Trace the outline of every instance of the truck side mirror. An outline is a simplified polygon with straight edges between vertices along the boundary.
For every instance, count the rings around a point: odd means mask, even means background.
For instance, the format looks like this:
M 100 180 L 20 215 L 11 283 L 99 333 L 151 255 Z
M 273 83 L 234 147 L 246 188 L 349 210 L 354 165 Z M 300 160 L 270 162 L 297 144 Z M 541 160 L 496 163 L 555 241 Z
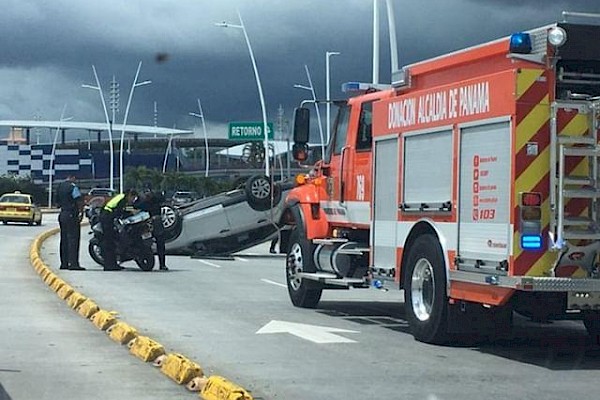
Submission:
M 308 145 L 305 143 L 294 143 L 293 147 L 292 148 L 292 153 L 294 160 L 301 162 L 306 161 L 308 157 Z
M 293 124 L 293 135 L 294 143 L 299 143 L 301 144 L 308 143 L 309 139 L 310 117 L 310 112 L 308 108 L 299 107 L 295 109 Z

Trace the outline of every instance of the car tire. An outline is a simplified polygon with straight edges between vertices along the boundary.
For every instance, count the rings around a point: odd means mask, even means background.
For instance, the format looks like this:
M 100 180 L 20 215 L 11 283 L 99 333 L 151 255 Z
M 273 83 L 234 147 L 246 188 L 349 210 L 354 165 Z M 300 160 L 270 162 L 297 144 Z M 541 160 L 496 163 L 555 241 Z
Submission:
M 272 203 L 274 205 L 278 204 L 281 199 L 281 191 L 279 185 L 275 184 L 272 184 L 270 178 L 264 175 L 253 175 L 246 182 L 244 188 L 248 204 L 256 211 L 265 211 L 271 208 Z M 273 201 L 271 201 L 271 196 L 273 196 Z
M 404 282 L 404 297 L 406 317 L 413 335 L 418 341 L 434 344 L 443 344 L 448 338 L 448 326 L 447 322 L 448 304 L 446 290 L 446 276 L 442 251 L 436 237 L 430 234 L 425 234 L 418 237 L 410 248 L 405 269 Z
M 251 177 L 246 183 L 245 190 L 247 201 L 251 208 L 257 211 L 265 211 L 274 207 L 281 201 L 282 195 L 282 191 L 280 185 L 276 183 L 271 184 L 269 178 L 262 176 L 257 176 L 259 177 L 253 181 Z M 271 200 L 271 192 L 273 197 Z
M 164 232 L 164 236 L 166 241 L 170 241 L 176 238 L 181 234 L 182 228 L 182 220 L 183 218 L 180 211 L 176 208 L 170 205 L 163 205 L 161 208 L 161 220 L 163 224 Z
M 289 296 L 294 306 L 304 308 L 314 308 L 319 304 L 323 289 L 323 285 L 318 282 L 305 279 L 298 277 L 298 273 L 305 272 L 309 273 L 316 272 L 316 267 L 313 260 L 313 255 L 315 247 L 307 238 L 300 226 L 296 226 L 291 233 L 287 255 L 286 264 L 286 278 Z

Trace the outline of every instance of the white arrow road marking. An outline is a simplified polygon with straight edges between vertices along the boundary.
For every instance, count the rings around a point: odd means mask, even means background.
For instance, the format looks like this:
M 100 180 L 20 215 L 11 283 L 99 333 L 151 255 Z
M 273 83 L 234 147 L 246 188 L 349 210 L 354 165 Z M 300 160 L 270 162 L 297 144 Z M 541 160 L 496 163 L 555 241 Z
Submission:
M 287 288 L 287 286 L 288 285 L 273 281 L 272 281 L 268 279 L 262 279 L 260 280 L 266 283 L 282 287 Z
M 288 333 L 303 339 L 311 341 L 318 344 L 329 343 L 355 343 L 356 341 L 332 333 L 330 332 L 360 333 L 356 331 L 337 328 L 282 321 L 272 320 L 256 332 L 256 334 L 284 333 Z
M 221 268 L 221 266 L 217 264 L 212 263 L 204 260 L 197 260 L 204 264 L 210 266 L 217 268 Z

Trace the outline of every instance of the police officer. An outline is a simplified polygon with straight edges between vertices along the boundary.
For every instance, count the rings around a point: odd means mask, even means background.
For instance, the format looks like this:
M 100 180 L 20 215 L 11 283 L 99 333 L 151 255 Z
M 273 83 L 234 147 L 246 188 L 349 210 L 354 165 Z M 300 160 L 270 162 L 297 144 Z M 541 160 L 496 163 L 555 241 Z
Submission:
M 144 192 L 134 203 L 134 207 L 149 213 L 152 219 L 152 233 L 156 243 L 156 247 L 159 263 L 159 269 L 165 271 L 169 270 L 166 265 L 165 242 L 165 234 L 161 214 L 161 208 L 164 201 L 164 197 L 161 193 L 152 191 L 151 187 L 148 183 Z
M 59 184 L 57 191 L 57 200 L 60 210 L 58 219 L 60 228 L 60 243 L 59 247 L 60 257 L 60 270 L 86 270 L 79 265 L 80 222 L 81 213 L 83 202 L 83 198 L 79 189 L 75 183 L 76 178 L 71 173 L 67 179 Z
M 114 225 L 116 219 L 123 217 L 126 206 L 132 204 L 137 196 L 137 191 L 130 189 L 124 192 L 114 196 L 105 204 L 101 211 L 99 218 L 103 233 L 100 245 L 104 262 L 104 271 L 116 271 L 124 269 L 117 264 L 115 251 L 117 236 Z

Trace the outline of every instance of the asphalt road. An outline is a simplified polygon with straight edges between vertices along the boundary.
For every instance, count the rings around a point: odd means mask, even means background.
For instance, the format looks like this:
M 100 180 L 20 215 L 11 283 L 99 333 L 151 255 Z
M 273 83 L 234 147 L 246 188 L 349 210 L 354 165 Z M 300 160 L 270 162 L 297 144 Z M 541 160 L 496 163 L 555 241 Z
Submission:
M 60 275 L 78 290 L 97 301 L 101 308 L 117 311 L 125 321 L 164 345 L 168 351 L 179 352 L 200 363 L 207 375 L 220 374 L 251 390 L 255 398 L 268 399 L 338 400 L 357 399 L 558 399 L 588 397 L 596 392 L 600 366 L 600 348 L 589 340 L 580 322 L 566 322 L 538 325 L 517 317 L 513 338 L 491 341 L 483 341 L 471 346 L 432 346 L 416 342 L 408 332 L 402 309 L 402 292 L 392 289 L 388 291 L 364 290 L 325 292 L 317 310 L 297 309 L 290 304 L 285 286 L 284 258 L 267 255 L 268 243 L 252 249 L 263 257 L 244 255 L 228 260 L 168 256 L 169 272 L 142 272 L 132 263 L 126 263 L 126 271 L 104 273 L 87 255 L 87 244 L 82 242 L 81 260 L 87 271 L 59 271 Z M 68 332 L 69 348 L 62 348 L 65 365 L 78 364 L 75 360 L 98 355 L 93 364 L 93 370 L 116 370 L 137 376 L 137 383 L 163 392 L 155 398 L 195 398 L 149 366 L 143 365 L 57 299 L 47 311 L 60 315 L 61 328 L 43 321 L 46 331 Z M 8 284 L 4 275 L 0 280 L 2 287 L 18 285 L 11 293 L 18 298 L 1 304 L 0 326 L 24 333 L 38 322 L 14 316 L 13 308 L 26 310 L 20 304 L 35 291 L 35 308 L 44 300 L 42 294 L 54 299 L 55 295 L 43 286 L 33 271 L 25 270 L 28 277 Z M 15 240 L 0 242 L 0 250 L 10 250 L 23 266 L 30 238 L 44 229 L 16 226 L 1 227 L 0 233 Z M 13 398 L 29 398 L 13 396 L 25 382 L 14 378 L 17 372 L 3 372 L 4 368 L 23 370 L 22 361 L 6 364 L 4 355 L 0 360 L 0 382 Z M 56 236 L 46 241 L 41 257 L 54 268 L 58 267 L 57 240 Z M 22 350 L 33 364 L 47 359 L 43 352 L 31 348 Z M 72 386 L 65 377 L 60 393 L 78 392 L 78 378 L 74 373 Z M 86 381 L 97 386 L 104 374 L 86 374 Z M 48 342 L 41 334 L 38 345 L 47 352 Z M 102 396 L 81 398 L 109 398 L 103 392 Z

